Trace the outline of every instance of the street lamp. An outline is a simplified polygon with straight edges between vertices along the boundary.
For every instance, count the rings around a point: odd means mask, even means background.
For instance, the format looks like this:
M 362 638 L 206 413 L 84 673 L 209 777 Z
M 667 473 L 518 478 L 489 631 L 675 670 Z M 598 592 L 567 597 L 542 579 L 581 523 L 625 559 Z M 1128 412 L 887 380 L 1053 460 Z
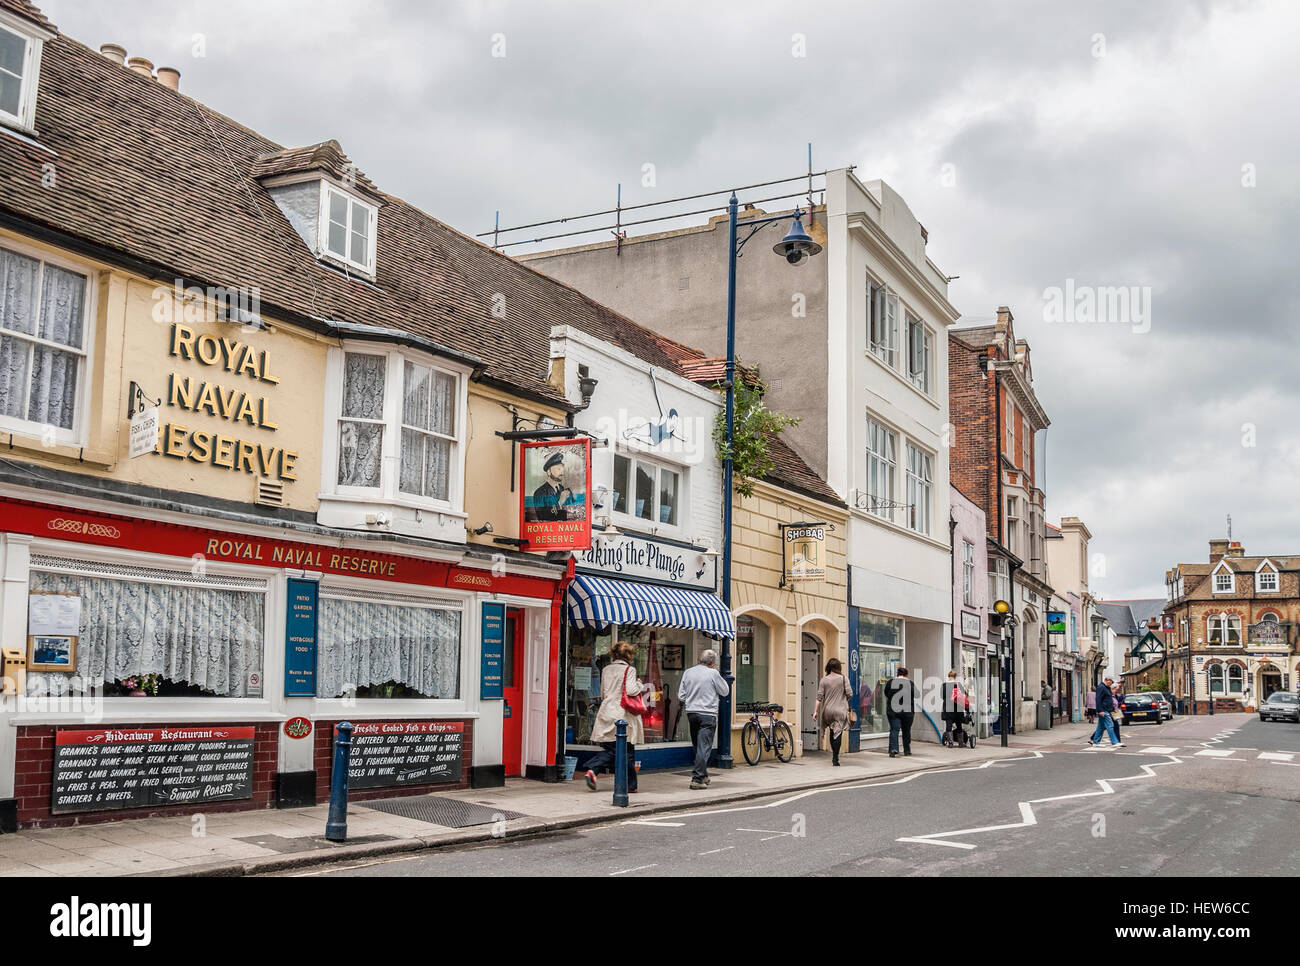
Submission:
M 1000 698 L 999 705 L 1000 743 L 1002 747 L 1008 746 L 1010 688 L 1009 683 L 1009 671 L 1008 652 L 1010 648 L 1008 631 L 1013 630 L 1015 625 L 1015 617 L 1010 614 L 1011 606 L 1006 600 L 1000 599 L 993 604 L 993 613 L 990 618 L 992 625 L 1000 628 L 998 653 L 999 663 L 999 686 Z
M 785 220 L 786 216 L 777 216 L 745 221 L 748 232 L 743 239 L 738 239 L 738 200 L 734 192 L 729 199 L 727 322 L 727 339 L 725 381 L 725 431 L 722 571 L 722 600 L 727 609 L 731 611 L 731 587 L 735 369 L 735 314 L 737 263 L 744 245 L 765 225 Z M 734 765 L 731 750 L 731 714 L 733 685 L 731 640 L 722 641 L 722 674 L 728 685 L 728 693 L 719 701 L 719 733 L 718 768 L 728 769 Z M 772 249 L 792 266 L 800 266 L 823 249 L 804 229 L 801 222 L 802 210 L 797 208 L 787 234 Z

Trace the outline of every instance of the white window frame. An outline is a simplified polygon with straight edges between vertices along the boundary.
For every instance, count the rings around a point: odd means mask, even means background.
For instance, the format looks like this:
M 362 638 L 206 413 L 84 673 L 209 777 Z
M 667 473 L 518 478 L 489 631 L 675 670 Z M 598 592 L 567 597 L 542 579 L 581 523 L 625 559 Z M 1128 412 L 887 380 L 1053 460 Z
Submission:
M 1021 468 L 1032 477 L 1031 455 L 1033 434 L 1026 418 L 1023 422 L 1024 424 L 1022 436 L 1022 461 Z
M 1015 406 L 1009 391 L 1006 395 L 1006 406 L 1005 420 L 1006 428 L 1006 440 L 1004 450 L 1008 457 L 1013 457 L 1015 452 L 1014 427 L 1014 418 Z
M 1233 571 L 1225 565 L 1224 565 L 1214 571 L 1212 575 L 1212 593 L 1217 595 L 1232 594 L 1235 589 L 1235 576 Z M 1220 586 L 1220 578 L 1226 578 L 1223 586 Z
M 933 385 L 932 371 L 933 367 L 933 332 L 921 318 L 905 313 L 908 340 L 907 365 L 907 377 L 911 385 L 928 395 L 932 393 Z M 913 331 L 921 332 L 919 351 L 914 351 L 913 338 Z M 917 362 L 921 363 L 919 369 L 914 368 Z
M 898 369 L 898 327 L 899 301 L 897 296 L 889 291 L 888 286 L 867 275 L 867 312 L 868 324 L 867 331 L 868 351 L 891 369 Z M 876 337 L 877 324 L 884 329 L 884 341 L 879 341 Z M 881 311 L 877 315 L 877 306 Z
M 975 559 L 975 548 L 973 543 L 963 539 L 962 544 L 963 588 L 963 601 L 965 606 L 973 607 L 977 604 L 974 599 Z
M 1256 593 L 1278 593 L 1280 588 L 1280 578 L 1277 571 L 1268 560 L 1261 563 L 1255 574 Z M 1271 586 L 1265 586 L 1265 578 L 1271 578 Z
M 346 189 L 323 177 L 320 181 L 319 211 L 317 229 L 317 244 L 319 257 L 358 269 L 370 276 L 375 275 L 376 249 L 377 205 Z M 337 253 L 329 247 L 329 229 L 331 222 L 329 211 L 330 198 L 332 194 L 341 195 L 348 203 L 348 219 L 345 229 L 345 241 L 350 252 L 355 211 L 354 204 L 359 206 L 367 213 L 367 249 L 365 262 L 353 259 L 350 255 Z
M 1242 621 L 1239 616 L 1225 613 L 1207 615 L 1206 621 L 1206 643 L 1211 646 L 1218 647 L 1241 647 Z M 1232 643 L 1232 637 L 1235 632 L 1236 642 Z M 1214 640 L 1216 636 L 1220 637 L 1218 641 Z
M 609 497 L 611 518 L 619 521 L 628 528 L 644 530 L 648 527 L 657 534 L 664 531 L 674 535 L 685 531 L 687 526 L 689 479 L 687 467 L 676 463 L 650 458 L 635 450 L 617 450 L 611 463 L 611 472 Z M 635 490 L 638 466 L 654 471 L 653 503 L 650 518 L 641 517 L 635 514 Z M 659 523 L 661 505 L 661 475 L 665 471 L 677 475 L 677 523 Z M 629 510 L 621 511 L 615 509 L 617 485 L 617 462 L 619 458 L 628 459 L 628 490 L 625 503 Z
M 2 239 L 0 247 L 38 261 L 41 265 L 35 289 L 38 314 L 41 305 L 46 264 L 86 277 L 86 287 L 83 302 L 83 342 L 81 350 L 7 329 L 3 330 L 7 337 L 79 355 L 81 360 L 76 386 L 72 428 L 52 427 L 40 422 L 0 414 L 0 431 L 30 438 L 51 439 L 56 444 L 87 446 L 90 377 L 94 362 L 95 329 L 98 288 L 94 271 L 89 266 L 20 244 L 8 239 Z M 24 395 L 29 398 L 31 363 L 29 359 L 28 380 Z
M 991 566 L 988 572 L 990 587 L 989 587 L 991 599 L 989 603 L 990 609 L 997 600 L 1005 600 L 1010 602 L 1009 592 L 1010 588 L 1008 561 L 1002 557 L 994 556 L 991 560 Z
M 1021 518 L 1019 510 L 1019 497 L 1009 494 L 1006 498 L 1007 503 L 1005 528 L 1006 548 L 1015 555 L 1021 556 L 1021 549 L 1019 545 L 1021 530 L 1019 525 Z
M 933 518 L 934 465 L 936 460 L 934 454 L 909 440 L 906 445 L 907 461 L 905 468 L 908 491 L 907 496 L 908 507 L 907 522 L 908 530 L 927 536 L 931 534 Z M 917 455 L 919 468 L 928 468 L 928 481 L 913 470 L 913 454 Z
M 882 519 L 893 521 L 898 467 L 898 434 L 883 423 L 869 416 L 867 420 L 867 470 L 865 491 L 868 499 L 867 512 Z M 887 483 L 887 493 L 876 492 L 877 467 L 881 467 Z M 873 449 L 873 436 L 888 442 L 888 453 L 882 453 Z
M 325 389 L 327 409 L 324 444 L 322 448 L 322 493 L 327 496 L 463 514 L 464 502 L 465 453 L 468 447 L 467 402 L 468 369 L 425 353 L 376 343 L 348 341 L 330 351 Z M 449 462 L 448 500 L 443 501 L 400 490 L 400 450 L 405 364 L 407 360 L 420 367 L 435 369 L 456 379 L 455 435 Z M 345 358 L 348 354 L 379 356 L 386 358 L 383 432 L 379 486 L 371 487 L 338 484 L 339 430 L 340 422 L 357 420 L 342 415 Z
M 0 9 L 0 30 L 12 34 L 25 41 L 20 87 L 18 110 L 17 115 L 0 109 L 0 124 L 17 128 L 29 134 L 35 134 L 34 120 L 44 41 L 54 36 L 47 31 L 36 29 L 20 18 Z

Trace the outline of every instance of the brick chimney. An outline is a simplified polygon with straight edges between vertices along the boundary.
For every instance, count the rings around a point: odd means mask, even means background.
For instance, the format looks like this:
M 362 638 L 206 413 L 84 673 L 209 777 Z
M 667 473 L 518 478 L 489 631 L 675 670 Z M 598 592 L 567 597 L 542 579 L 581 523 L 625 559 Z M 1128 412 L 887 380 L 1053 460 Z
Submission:
M 997 310 L 997 327 L 1004 330 L 1008 324 L 1013 321 L 1013 316 L 1009 306 L 999 306 Z
M 1227 552 L 1229 543 L 1228 539 L 1215 539 L 1209 541 L 1210 554 L 1209 559 L 1210 564 L 1215 564 L 1219 562 Z

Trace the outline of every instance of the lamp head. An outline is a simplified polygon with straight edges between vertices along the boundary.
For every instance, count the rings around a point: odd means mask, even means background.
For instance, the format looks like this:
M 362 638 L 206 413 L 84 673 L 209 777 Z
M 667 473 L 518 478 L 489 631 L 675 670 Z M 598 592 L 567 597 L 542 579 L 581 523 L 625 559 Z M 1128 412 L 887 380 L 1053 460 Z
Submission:
M 822 246 L 815 241 L 803 227 L 801 222 L 802 210 L 796 210 L 793 223 L 785 237 L 772 248 L 775 253 L 782 256 L 793 266 L 801 265 L 822 250 Z

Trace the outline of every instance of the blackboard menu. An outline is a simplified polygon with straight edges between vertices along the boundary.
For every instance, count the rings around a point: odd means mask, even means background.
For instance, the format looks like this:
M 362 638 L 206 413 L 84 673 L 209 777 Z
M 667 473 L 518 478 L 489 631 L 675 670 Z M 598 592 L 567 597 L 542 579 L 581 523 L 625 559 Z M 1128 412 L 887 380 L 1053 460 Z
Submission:
M 430 783 L 457 782 L 461 780 L 464 722 L 404 722 L 362 722 L 354 725 L 349 764 L 349 787 L 353 789 Z
M 196 728 L 145 728 L 57 731 L 52 784 L 52 812 L 57 813 L 147 807 L 252 798 L 254 726 Z

